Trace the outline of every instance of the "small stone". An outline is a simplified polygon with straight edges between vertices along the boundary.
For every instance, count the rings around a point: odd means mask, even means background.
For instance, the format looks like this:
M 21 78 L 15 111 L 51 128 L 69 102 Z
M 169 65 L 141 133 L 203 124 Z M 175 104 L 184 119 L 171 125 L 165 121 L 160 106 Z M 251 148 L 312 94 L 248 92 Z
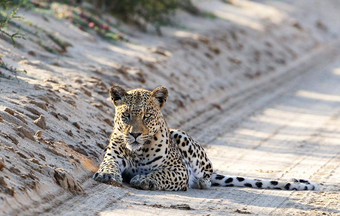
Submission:
M 80 160 L 79 159 L 74 157 L 73 155 L 69 155 L 69 156 L 71 159 L 72 160 L 79 164 L 80 162 Z
M 1 171 L 4 169 L 2 168 L 6 168 L 3 158 L 0 158 L 0 171 Z
M 39 160 L 35 158 L 32 158 L 27 160 L 36 164 L 40 165 L 40 164 Z
M 55 118 L 60 119 L 59 116 L 59 114 L 53 111 L 49 113 L 55 117 Z
M 14 196 L 14 187 L 10 187 L 12 188 L 7 188 L 3 191 L 6 193 L 10 195 L 10 196 Z
M 30 103 L 35 105 L 40 108 L 46 111 L 47 111 L 47 107 L 46 103 L 43 103 L 34 101 L 30 101 Z
M 87 96 L 91 97 L 92 95 L 90 91 L 89 91 L 83 87 L 81 87 L 81 89 Z
M 42 154 L 38 153 L 38 155 L 40 158 L 41 159 L 44 161 L 46 161 L 46 157 Z
M 68 121 L 68 117 L 66 115 L 59 113 L 58 112 L 58 116 L 62 117 L 64 120 Z
M 8 169 L 8 170 L 13 173 L 17 175 L 21 175 L 21 173 L 19 169 L 15 166 L 13 166 Z
M 12 124 L 10 125 L 21 126 L 25 126 L 25 123 L 24 123 L 16 117 L 14 116 L 18 114 L 19 113 L 15 113 L 15 115 L 11 115 L 10 113 L 6 112 L 2 112 L 1 114 L 4 122 L 7 122 Z M 1 129 L 1 125 L 0 127 Z
M 7 194 L 8 194 L 12 196 L 14 196 L 14 187 L 8 188 L 8 186 L 6 182 L 5 181 L 4 177 L 2 176 L 0 176 L 0 190 Z
M 213 46 L 209 46 L 209 49 L 217 55 L 220 54 L 221 51 L 220 50 L 218 47 L 211 45 Z
M 178 209 L 185 210 L 194 210 L 187 204 L 177 204 L 175 205 L 171 205 L 170 208 Z
M 34 87 L 35 90 L 42 90 L 43 88 L 42 89 L 41 85 L 35 84 Z
M 3 120 L 0 114 L 0 122 L 3 122 Z
M 44 82 L 48 82 L 58 84 L 59 82 L 53 79 L 45 79 Z
M 223 107 L 222 109 L 221 105 L 214 103 L 211 105 L 216 108 L 220 111 L 223 111 Z
M 128 74 L 127 70 L 128 72 L 128 67 L 127 67 L 123 65 L 121 65 L 118 69 L 117 67 L 117 72 L 118 72 L 125 75 Z
M 301 24 L 295 21 L 293 23 L 292 21 L 292 26 L 298 29 L 299 30 L 303 30 L 302 26 L 300 25 Z
M 21 157 L 25 159 L 27 159 L 27 156 L 22 153 L 18 151 L 15 151 L 15 153 L 19 155 Z
M 78 123 L 77 122 L 73 122 L 72 125 L 76 127 L 78 129 L 80 129 L 80 127 Z
M 44 95 L 40 95 L 42 96 L 38 96 L 37 98 L 45 102 L 47 106 L 48 105 L 49 105 L 50 102 L 48 96 Z
M 103 143 L 96 142 L 96 145 L 100 148 L 104 150 L 105 148 L 106 150 L 106 145 L 102 144 Z
M 14 114 L 15 117 L 20 120 L 27 125 L 27 123 L 25 119 L 23 117 L 18 114 Z
M 214 57 L 209 53 L 204 53 L 205 56 L 211 59 Z
M 320 21 L 317 21 L 315 25 L 317 25 L 315 26 L 321 30 L 325 31 L 326 33 L 328 30 L 328 29 L 326 25 Z
M 25 135 L 22 133 L 18 133 L 19 136 L 23 139 L 25 139 Z
M 205 44 L 209 44 L 210 42 L 209 38 L 208 38 L 205 36 L 199 35 L 197 39 L 201 42 L 203 42 Z
M 6 184 L 5 180 L 3 176 L 0 176 L 0 186 L 5 187 L 7 187 L 7 182 Z
M 15 129 L 19 132 L 20 132 L 20 134 L 27 138 L 32 139 L 30 140 L 35 141 L 34 137 L 33 136 L 29 131 L 30 130 L 28 130 L 21 126 L 20 126 Z
M 37 54 L 33 51 L 28 51 L 28 54 L 35 57 L 36 55 Z
M 244 209 L 236 209 L 235 212 L 241 214 L 253 214 L 245 209 L 247 208 L 242 208 Z
M 25 109 L 34 114 L 39 116 L 40 114 L 40 112 L 35 109 L 31 107 L 26 106 L 25 108 L 24 106 Z
M 28 113 L 25 115 L 27 116 L 33 120 L 35 120 L 37 117 L 37 115 L 33 115 Z
M 53 177 L 57 184 L 63 188 L 70 191 L 71 192 L 77 194 L 83 194 L 84 192 L 84 191 L 81 186 L 78 182 L 73 176 L 63 169 L 59 168 L 55 168 L 54 171 Z
M 87 156 L 88 156 L 88 153 L 84 149 L 77 145 L 68 145 L 68 146 L 79 153 L 84 155 Z
M 94 106 L 99 109 L 103 109 L 103 105 L 98 103 L 93 102 L 89 103 L 93 106 Z
M 51 152 L 51 153 L 61 157 L 64 157 L 65 159 L 65 155 L 58 152 L 54 149 L 49 147 L 48 147 L 43 148 L 47 151 Z
M 157 48 L 153 48 L 151 51 L 154 53 L 168 57 L 171 56 L 171 53 L 162 47 L 155 47 Z
M 52 64 L 59 67 L 61 66 L 59 62 L 53 62 Z
M 84 82 L 80 79 L 78 77 L 75 81 L 76 83 L 81 84 Z
M 106 118 L 105 120 L 104 118 L 104 122 L 106 122 L 109 126 L 113 126 L 113 125 L 110 119 Z
M 36 131 L 36 132 L 34 136 L 38 137 L 36 138 L 41 138 L 42 137 L 42 133 L 44 133 L 40 130 Z
M 33 122 L 38 126 L 43 129 L 46 129 L 46 124 L 45 117 L 43 115 L 39 115 L 41 116 Z
M 4 111 L 12 115 L 14 115 L 15 111 L 13 111 L 13 110 L 9 108 L 5 108 L 5 110 Z
M 17 145 L 19 142 L 18 141 L 13 135 L 9 134 L 10 135 L 7 135 L 10 140 L 15 144 Z
M 228 60 L 233 63 L 237 64 L 241 64 L 243 62 L 239 59 L 237 59 L 235 58 L 229 57 Z
M 155 70 L 156 68 L 156 67 L 153 62 L 145 61 L 141 60 L 142 63 L 152 70 Z
M 76 106 L 76 102 L 72 99 L 71 98 L 68 98 L 64 99 L 65 102 L 73 106 Z
M 68 135 L 72 137 L 73 135 L 73 134 L 72 130 L 67 130 L 64 132 Z

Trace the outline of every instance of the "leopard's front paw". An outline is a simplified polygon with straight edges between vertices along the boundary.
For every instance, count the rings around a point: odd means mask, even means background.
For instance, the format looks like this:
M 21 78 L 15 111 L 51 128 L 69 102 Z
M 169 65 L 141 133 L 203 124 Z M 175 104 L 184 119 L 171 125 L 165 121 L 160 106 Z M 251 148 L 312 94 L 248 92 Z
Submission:
M 149 190 L 160 190 L 160 187 L 156 181 L 147 177 L 143 175 L 137 175 L 132 178 L 130 182 L 131 186 L 138 189 Z
M 93 177 L 94 180 L 100 182 L 116 186 L 122 186 L 122 178 L 120 174 L 112 173 L 96 172 Z

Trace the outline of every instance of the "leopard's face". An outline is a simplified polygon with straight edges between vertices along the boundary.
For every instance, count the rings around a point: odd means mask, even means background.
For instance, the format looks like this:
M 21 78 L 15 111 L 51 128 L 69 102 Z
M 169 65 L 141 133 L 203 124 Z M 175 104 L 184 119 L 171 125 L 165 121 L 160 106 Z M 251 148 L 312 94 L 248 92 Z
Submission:
M 165 102 L 167 95 L 167 89 L 163 87 L 160 87 L 151 92 L 143 89 L 137 89 L 126 92 L 125 90 L 117 86 L 111 88 L 110 94 L 116 108 L 115 123 L 115 128 L 122 136 L 126 144 L 126 147 L 131 150 L 137 150 L 146 145 L 150 144 L 153 137 L 162 127 L 164 120 L 161 109 Z

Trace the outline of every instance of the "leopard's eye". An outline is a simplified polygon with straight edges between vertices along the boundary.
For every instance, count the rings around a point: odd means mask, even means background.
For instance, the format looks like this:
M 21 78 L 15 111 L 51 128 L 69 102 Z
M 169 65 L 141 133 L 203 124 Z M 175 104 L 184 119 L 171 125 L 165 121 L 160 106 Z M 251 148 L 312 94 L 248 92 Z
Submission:
M 145 116 L 142 118 L 146 119 L 150 118 L 152 115 L 153 114 L 147 113 L 143 115 Z
M 130 113 L 126 112 L 124 112 L 123 114 L 122 112 L 122 117 L 128 119 L 130 118 Z

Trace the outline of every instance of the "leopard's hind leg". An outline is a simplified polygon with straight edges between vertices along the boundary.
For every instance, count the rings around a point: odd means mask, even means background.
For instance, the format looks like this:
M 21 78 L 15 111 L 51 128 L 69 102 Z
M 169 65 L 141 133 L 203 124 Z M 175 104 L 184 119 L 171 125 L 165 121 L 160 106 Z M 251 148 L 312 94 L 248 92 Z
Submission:
M 192 188 L 203 189 L 211 187 L 211 178 L 213 171 L 212 165 L 206 154 L 206 153 L 202 146 L 196 141 L 191 138 L 186 132 L 180 130 L 174 129 L 170 129 L 170 135 L 172 140 L 177 146 L 180 152 L 184 162 L 188 170 L 189 178 L 189 187 Z

